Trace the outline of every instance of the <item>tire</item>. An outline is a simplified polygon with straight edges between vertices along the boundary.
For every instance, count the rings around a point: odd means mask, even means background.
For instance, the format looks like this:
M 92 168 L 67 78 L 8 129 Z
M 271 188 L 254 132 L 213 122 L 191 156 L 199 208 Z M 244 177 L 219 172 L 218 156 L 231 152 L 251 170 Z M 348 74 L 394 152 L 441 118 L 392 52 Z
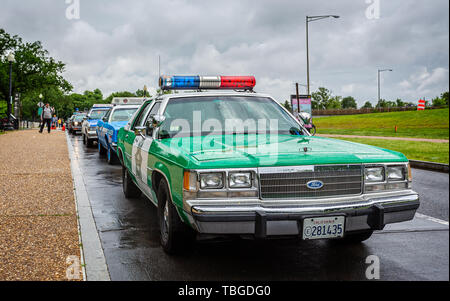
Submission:
M 134 182 L 133 182 L 131 177 L 128 171 L 125 166 L 122 166 L 122 173 L 123 191 L 126 198 L 137 198 L 141 196 L 141 192 Z
M 108 164 L 113 165 L 115 165 L 117 162 L 118 161 L 117 156 L 112 150 L 110 145 L 106 151 L 106 156 Z
M 373 233 L 373 230 L 367 230 L 369 231 L 365 231 L 356 233 L 350 233 L 345 235 L 343 239 L 337 241 L 340 241 L 344 243 L 348 243 L 352 244 L 359 243 L 366 240 L 370 238 Z
M 99 141 L 98 143 L 98 151 L 100 156 L 104 156 L 106 154 L 106 150 L 105 149 Z
M 158 217 L 160 228 L 160 242 L 163 249 L 166 253 L 171 255 L 178 254 L 183 250 L 189 249 L 195 238 L 195 232 L 180 220 L 180 218 L 170 198 L 168 186 L 165 180 L 161 180 L 157 191 L 158 207 Z

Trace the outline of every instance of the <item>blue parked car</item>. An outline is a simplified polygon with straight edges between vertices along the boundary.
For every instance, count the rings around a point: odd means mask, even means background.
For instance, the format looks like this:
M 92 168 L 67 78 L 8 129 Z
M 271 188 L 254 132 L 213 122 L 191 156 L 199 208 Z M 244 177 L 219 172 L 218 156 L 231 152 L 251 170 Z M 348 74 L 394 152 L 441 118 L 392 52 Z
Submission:
M 106 114 L 97 124 L 98 150 L 100 155 L 106 155 L 108 163 L 113 164 L 117 162 L 117 156 L 116 152 L 117 144 L 117 134 L 120 128 L 124 127 L 141 105 L 117 105 L 110 109 Z
M 97 133 L 96 129 L 98 121 L 105 116 L 105 115 L 112 106 L 108 104 L 94 104 L 88 114 L 84 119 L 81 129 L 81 133 L 83 137 L 83 143 L 88 146 L 92 146 L 93 142 L 97 140 Z

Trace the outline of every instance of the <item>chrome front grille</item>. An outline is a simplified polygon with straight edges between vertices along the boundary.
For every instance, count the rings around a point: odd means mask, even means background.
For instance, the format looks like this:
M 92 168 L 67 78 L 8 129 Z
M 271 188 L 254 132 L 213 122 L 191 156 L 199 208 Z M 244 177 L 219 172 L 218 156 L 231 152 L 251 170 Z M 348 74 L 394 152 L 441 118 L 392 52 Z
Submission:
M 273 199 L 277 198 L 281 199 L 300 198 L 330 197 L 344 195 L 356 195 L 362 193 L 363 181 L 363 169 L 362 165 L 327 165 L 322 166 L 318 165 L 301 171 L 296 171 L 293 168 L 287 169 L 285 173 L 278 168 L 276 172 L 270 172 L 270 169 L 265 169 L 259 174 L 260 178 L 261 199 Z M 307 187 L 307 183 L 313 180 L 318 180 L 324 183 L 322 188 L 315 190 Z

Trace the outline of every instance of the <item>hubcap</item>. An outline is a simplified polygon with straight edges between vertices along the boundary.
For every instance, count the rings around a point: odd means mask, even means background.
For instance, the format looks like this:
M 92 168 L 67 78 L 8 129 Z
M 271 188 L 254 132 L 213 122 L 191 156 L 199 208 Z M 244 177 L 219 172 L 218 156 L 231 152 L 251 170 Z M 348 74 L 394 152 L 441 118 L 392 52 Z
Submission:
M 168 201 L 166 201 L 164 208 L 163 214 L 162 231 L 163 240 L 166 241 L 168 240 L 169 230 L 169 208 Z

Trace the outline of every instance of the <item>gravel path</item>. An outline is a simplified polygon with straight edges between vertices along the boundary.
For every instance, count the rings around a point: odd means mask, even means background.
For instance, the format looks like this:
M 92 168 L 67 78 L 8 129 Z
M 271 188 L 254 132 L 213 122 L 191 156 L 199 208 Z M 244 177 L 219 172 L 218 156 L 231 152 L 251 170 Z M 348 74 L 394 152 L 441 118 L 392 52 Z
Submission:
M 66 270 L 72 262 L 66 263 L 67 256 L 80 256 L 77 221 L 69 159 L 65 136 L 63 132 L 53 130 L 51 134 L 45 133 L 39 134 L 37 130 L 25 130 L 21 131 L 10 132 L 0 136 L 0 280 L 66 280 Z
M 449 143 L 449 140 L 441 139 L 435 139 L 419 138 L 399 137 L 392 137 L 374 136 L 370 136 L 350 135 L 328 134 L 318 134 L 317 136 L 323 137 L 336 138 L 340 137 L 345 138 L 356 138 L 377 139 L 391 140 L 412 141 L 420 141 L 424 142 L 443 143 Z

